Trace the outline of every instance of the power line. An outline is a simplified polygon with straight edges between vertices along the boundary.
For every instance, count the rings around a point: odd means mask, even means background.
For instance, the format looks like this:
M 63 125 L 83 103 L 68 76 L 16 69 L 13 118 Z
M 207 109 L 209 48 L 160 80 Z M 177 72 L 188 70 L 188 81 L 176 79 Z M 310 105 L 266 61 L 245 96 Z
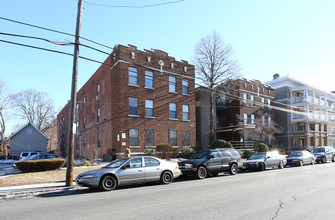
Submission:
M 113 5 L 103 4 L 95 3 L 84 1 L 84 3 L 97 6 L 100 6 L 114 8 L 133 8 L 138 9 L 142 8 L 155 7 L 164 5 L 173 4 L 179 3 L 185 1 L 183 0 L 176 0 L 178 1 L 173 1 L 165 2 L 154 4 L 147 5 L 135 6 L 129 6 L 131 5 L 125 6 L 127 5 L 122 6 L 118 5 L 120 6 Z

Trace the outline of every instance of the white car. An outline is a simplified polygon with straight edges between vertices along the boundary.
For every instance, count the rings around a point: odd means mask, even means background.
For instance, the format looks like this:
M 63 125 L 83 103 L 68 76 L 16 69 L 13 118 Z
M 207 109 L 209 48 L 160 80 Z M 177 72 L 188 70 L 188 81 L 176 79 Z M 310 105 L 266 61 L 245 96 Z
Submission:
M 30 157 L 34 155 L 37 155 L 43 153 L 41 152 L 33 151 L 35 152 L 21 152 L 19 159 L 21 161 L 22 160 L 26 160 Z

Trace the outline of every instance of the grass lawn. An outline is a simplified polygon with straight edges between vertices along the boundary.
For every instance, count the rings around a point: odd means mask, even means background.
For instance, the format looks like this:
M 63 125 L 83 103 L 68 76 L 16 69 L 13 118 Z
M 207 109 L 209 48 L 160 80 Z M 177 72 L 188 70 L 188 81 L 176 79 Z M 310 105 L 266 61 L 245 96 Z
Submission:
M 16 186 L 21 185 L 25 185 L 43 183 L 47 183 L 62 182 L 66 180 L 66 168 L 62 168 L 62 169 L 50 171 L 37 172 L 25 173 L 15 174 L 1 177 L 0 180 L 0 187 Z M 74 180 L 77 176 L 77 175 L 83 172 L 87 171 L 101 168 L 101 166 L 92 166 L 88 167 L 74 167 L 73 172 L 73 178 Z

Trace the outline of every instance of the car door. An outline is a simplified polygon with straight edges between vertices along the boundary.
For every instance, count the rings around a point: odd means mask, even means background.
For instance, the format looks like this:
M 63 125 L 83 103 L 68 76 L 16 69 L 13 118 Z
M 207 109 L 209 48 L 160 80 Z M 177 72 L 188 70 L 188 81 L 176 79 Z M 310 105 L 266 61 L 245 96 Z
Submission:
M 266 154 L 266 159 L 265 161 L 266 167 L 274 167 L 277 162 L 278 159 L 275 158 L 272 152 L 270 152 Z
M 126 184 L 143 183 L 144 181 L 144 170 L 143 161 L 142 157 L 138 157 L 130 160 L 121 168 L 118 174 L 120 185 L 122 184 Z
M 157 181 L 161 178 L 160 177 L 162 170 L 160 161 L 152 157 L 144 157 L 144 161 L 145 165 L 144 170 L 144 181 L 147 182 Z
M 222 168 L 221 163 L 222 165 L 221 158 L 221 154 L 217 151 L 211 151 L 209 155 L 209 158 L 207 162 L 206 163 L 207 169 L 209 173 L 214 172 L 218 172 L 222 171 Z

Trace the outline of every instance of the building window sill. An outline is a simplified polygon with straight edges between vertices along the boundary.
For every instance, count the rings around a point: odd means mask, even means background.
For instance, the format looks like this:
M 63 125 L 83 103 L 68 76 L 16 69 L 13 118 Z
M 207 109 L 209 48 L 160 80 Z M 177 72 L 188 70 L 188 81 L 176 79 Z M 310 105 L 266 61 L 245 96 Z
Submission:
M 155 119 L 155 117 L 153 116 L 145 116 L 145 118 L 150 119 Z
M 179 146 L 172 146 L 172 148 L 179 148 Z
M 134 149 L 140 149 L 140 146 L 129 146 L 129 148 Z
M 145 149 L 156 149 L 156 146 L 145 146 Z
M 186 122 L 190 122 L 192 120 L 186 120 L 184 119 L 181 121 Z
M 137 115 L 133 115 L 129 114 L 128 117 L 134 117 L 139 118 L 141 116 Z
M 155 88 L 147 87 L 143 87 L 146 89 L 151 90 L 155 90 Z
M 186 96 L 190 96 L 190 94 L 188 94 L 182 93 L 182 95 Z
M 178 119 L 174 118 L 169 118 L 169 120 L 174 121 L 178 121 Z
M 177 95 L 179 93 L 175 92 L 169 91 L 169 93 Z
M 128 84 L 128 86 L 136 87 L 139 88 L 139 85 L 132 84 Z

